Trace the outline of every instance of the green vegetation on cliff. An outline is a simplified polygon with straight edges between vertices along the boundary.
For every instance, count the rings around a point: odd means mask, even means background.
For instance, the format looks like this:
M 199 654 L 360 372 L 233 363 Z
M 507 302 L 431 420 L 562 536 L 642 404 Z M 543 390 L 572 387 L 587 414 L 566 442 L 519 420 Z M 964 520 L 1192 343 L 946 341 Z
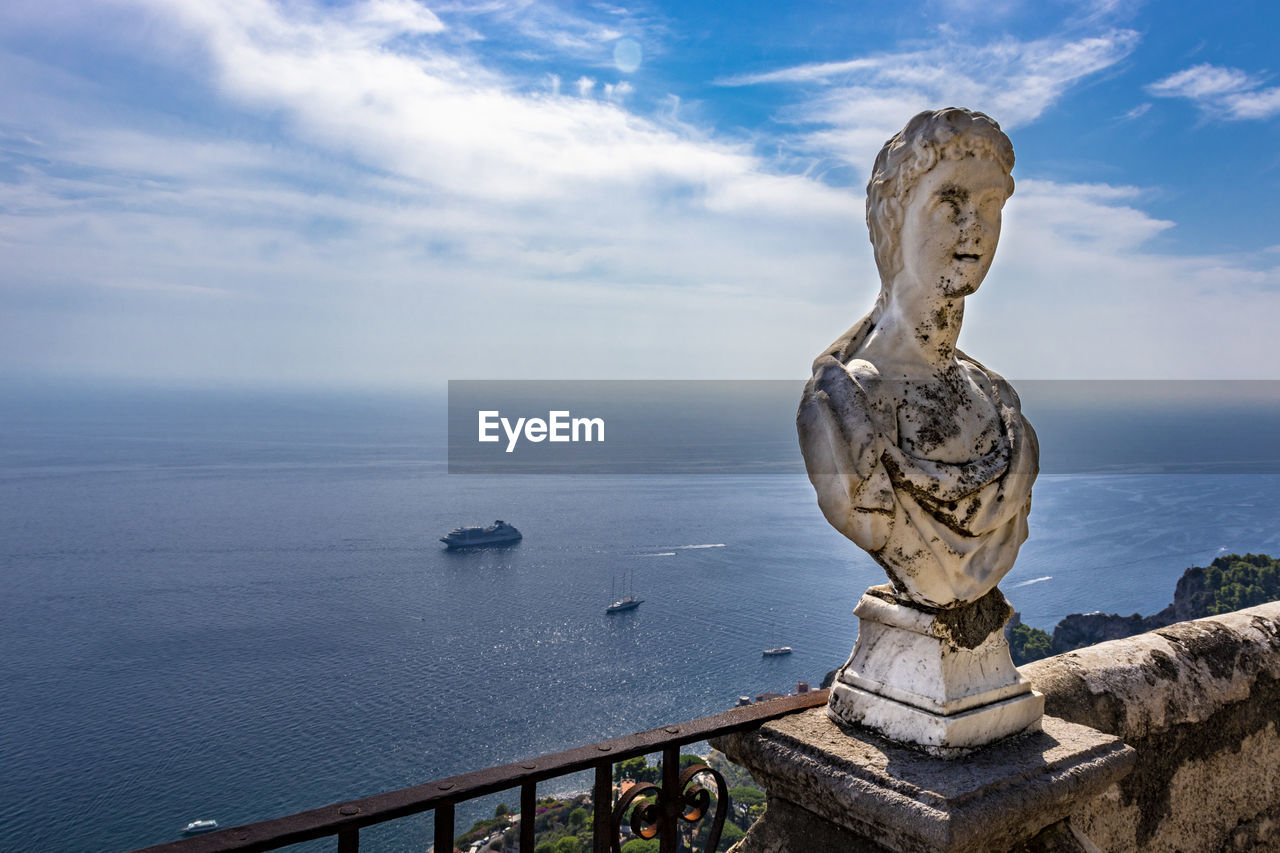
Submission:
M 1184 596 L 1189 599 L 1190 608 L 1196 615 L 1188 618 L 1226 613 L 1280 599 L 1280 561 L 1263 554 L 1247 554 L 1243 556 L 1233 554 L 1215 559 L 1209 567 L 1188 569 L 1179 584 L 1180 588 L 1186 585 Z M 1193 583 L 1191 579 L 1199 580 L 1203 574 L 1203 583 Z
M 1048 633 L 1040 629 L 1034 628 L 1018 621 L 1011 623 L 1007 636 L 1014 665 L 1019 665 L 1052 655 L 1052 638 Z
M 1016 615 L 1005 630 L 1014 662 L 1019 665 L 1054 654 L 1060 654 L 1100 642 L 1117 639 L 1168 626 L 1176 622 L 1222 614 L 1280 599 L 1280 561 L 1267 555 L 1250 553 L 1245 555 L 1233 554 L 1217 557 L 1208 567 L 1191 567 L 1184 571 L 1176 586 L 1173 603 L 1157 614 L 1146 617 L 1136 613 L 1129 616 L 1098 613 L 1069 615 L 1057 624 L 1052 634 L 1022 624 Z
M 535 853 L 581 853 L 590 849 L 592 834 L 591 802 L 589 796 L 581 794 L 567 799 L 547 797 L 538 800 L 533 817 L 535 832 Z M 454 849 L 465 851 L 478 844 L 488 853 L 516 850 L 519 829 L 517 813 L 513 813 L 506 804 L 498 804 L 493 818 L 479 821 L 463 834 L 455 838 Z

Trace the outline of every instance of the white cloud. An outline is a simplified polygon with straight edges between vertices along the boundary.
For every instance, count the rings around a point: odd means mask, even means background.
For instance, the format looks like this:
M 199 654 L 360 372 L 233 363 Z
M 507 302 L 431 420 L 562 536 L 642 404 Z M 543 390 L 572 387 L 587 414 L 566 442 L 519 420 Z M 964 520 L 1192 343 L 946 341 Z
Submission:
M 1133 120 L 1139 118 L 1149 112 L 1152 106 L 1151 102 L 1143 102 L 1125 113 L 1121 118 L 1125 120 Z
M 449 377 L 801 377 L 812 355 L 870 306 L 877 284 L 858 193 L 778 171 L 742 144 L 678 122 L 675 113 L 648 119 L 606 99 L 562 97 L 540 77 L 534 91 L 498 74 L 449 41 L 457 17 L 436 6 L 443 31 L 426 18 L 408 19 L 409 40 L 388 20 L 413 10 L 403 4 L 357 7 L 334 18 L 323 6 L 255 0 L 148 0 L 144 25 L 124 14 L 116 26 L 183 49 L 168 56 L 175 75 L 195 67 L 244 132 L 117 110 L 106 87 L 28 71 L 0 110 L 19 179 L 0 185 L 0 363 L 192 379 L 412 384 Z M 1156 252 L 1151 241 L 1175 226 L 1143 213 L 1141 189 L 1021 180 L 992 277 L 971 303 L 964 340 L 975 354 L 1011 376 L 1265 375 L 1271 362 L 1256 356 L 1280 307 L 1280 275 L 1274 255 L 1238 258 Z M 1034 120 L 1074 80 L 1130 49 L 1116 40 L 989 45 L 948 66 L 939 53 L 886 54 L 854 69 L 796 72 L 806 85 L 833 80 L 853 102 L 817 96 L 796 112 L 829 123 L 805 143 L 817 147 L 841 135 L 865 142 L 858 168 L 924 99 L 973 92 L 1001 98 L 983 68 L 1012 80 L 1005 123 Z
M 428 9 L 413 0 L 367 0 L 352 7 L 349 14 L 352 21 L 364 26 L 371 25 L 381 27 L 394 34 L 417 34 L 438 33 L 445 29 L 444 25 L 437 16 Z
M 1077 4 L 1074 17 L 1068 19 L 1068 23 L 1091 24 L 1097 24 L 1109 21 L 1113 22 L 1131 19 L 1148 0 L 1086 0 Z
M 1264 119 L 1280 114 L 1280 87 L 1273 87 L 1264 90 L 1234 94 L 1228 98 L 1228 106 L 1231 116 L 1238 119 Z
M 1009 213 L 1016 223 L 1027 218 L 1061 245 L 1070 245 L 1082 254 L 1121 252 L 1135 249 L 1176 224 L 1169 221 L 1154 219 L 1128 203 L 1138 199 L 1142 193 L 1137 188 L 1102 184 L 1064 184 L 1040 180 L 1025 179 L 1019 182 L 1015 203 Z
M 6 359 L 78 361 L 121 374 L 186 370 L 193 376 L 239 375 L 354 382 L 438 379 L 471 369 L 512 376 L 731 375 L 741 368 L 726 360 L 698 360 L 707 340 L 765 316 L 785 314 L 794 297 L 779 282 L 846 278 L 849 259 L 841 239 L 861 202 L 856 196 L 801 178 L 776 177 L 740 144 L 717 142 L 675 120 L 647 121 L 614 103 L 528 91 L 432 39 L 404 44 L 383 16 L 326 16 L 319 6 L 241 0 L 156 3 L 145 5 L 156 39 L 195 45 L 226 108 L 284 126 L 284 135 L 247 143 L 207 129 L 89 108 L 103 92 L 39 91 L 39 73 L 28 75 L 38 112 L 0 104 L 0 122 L 26 126 L 43 150 L 19 183 L 0 186 L 0 242 L 9 275 L 0 284 L 0 334 Z M 515 360 L 496 364 L 494 341 L 508 341 Z M 63 305 L 58 311 L 28 311 L 33 301 Z M 136 21 L 122 15 L 119 26 L 138 32 Z M 628 84 L 612 88 L 615 100 L 629 93 Z
M 580 97 L 588 97 L 592 92 L 595 86 L 596 81 L 592 78 L 584 75 L 579 78 L 576 85 Z
M 623 34 L 618 25 L 631 22 L 625 10 L 604 10 L 615 21 L 603 22 L 574 14 L 556 4 L 531 0 L 488 0 L 480 3 L 465 1 L 433 4 L 437 12 L 450 20 L 467 21 L 488 31 L 503 29 L 526 40 L 538 49 L 550 49 L 558 55 L 568 55 L 603 63 L 612 58 L 612 43 Z
M 1175 228 L 1174 223 L 1156 220 L 1131 205 L 1141 194 L 1132 188 L 1022 180 L 1006 211 L 1004 231 L 989 280 L 970 301 L 961 346 L 1007 375 L 1034 378 L 1276 378 L 1276 364 L 1259 346 L 1270 337 L 1267 329 L 1280 305 L 1280 264 L 1264 252 L 1234 256 L 1158 251 L 1150 248 L 1150 238 Z
M 247 108 L 281 112 L 308 141 L 347 152 L 369 166 L 414 178 L 456 195 L 515 201 L 562 195 L 576 185 L 614 181 L 630 185 L 659 178 L 700 183 L 731 178 L 758 166 L 740 147 L 690 141 L 672 130 L 635 117 L 606 102 L 549 98 L 523 92 L 498 74 L 429 45 L 399 52 L 386 46 L 387 33 L 358 21 L 336 22 L 305 6 L 282 8 L 262 0 L 241 0 L 217 6 L 200 0 L 149 0 L 154 15 L 171 18 L 206 45 L 222 93 Z M 580 95 L 592 89 L 590 77 L 578 81 Z
M 1149 86 L 1149 91 L 1153 94 L 1166 97 L 1184 97 L 1193 99 L 1208 98 L 1252 88 L 1258 86 L 1258 81 L 1239 69 L 1217 67 L 1210 64 L 1201 64 L 1176 73 Z
M 1179 71 L 1148 86 L 1148 91 L 1157 97 L 1188 98 L 1207 114 L 1230 120 L 1265 119 L 1280 114 L 1280 87 L 1263 88 L 1263 80 L 1242 70 L 1204 63 Z
M 635 91 L 633 86 L 627 81 L 623 80 L 615 84 L 606 84 L 604 88 L 605 98 L 610 101 L 619 102 L 625 101 L 626 98 Z
M 1005 39 L 985 44 L 970 44 L 955 40 L 925 49 L 854 58 L 846 61 L 809 64 L 720 80 L 721 85 L 797 84 L 806 92 L 804 100 L 786 115 L 798 125 L 818 127 L 804 132 L 801 142 L 806 149 L 847 160 L 860 174 L 871 162 L 882 142 L 902 127 L 904 118 L 925 109 L 957 104 L 987 112 L 1009 129 L 1033 122 L 1065 92 L 1085 78 L 1115 65 L 1133 51 L 1140 37 L 1132 30 L 1111 30 L 1097 35 L 1072 39 L 1058 37 L 1027 41 Z
M 720 86 L 744 86 L 771 83 L 803 83 L 814 82 L 829 83 L 835 78 L 840 78 L 854 73 L 874 71 L 886 65 L 886 60 L 878 58 L 860 58 L 845 61 L 804 64 L 762 73 L 739 75 L 722 78 L 716 81 Z

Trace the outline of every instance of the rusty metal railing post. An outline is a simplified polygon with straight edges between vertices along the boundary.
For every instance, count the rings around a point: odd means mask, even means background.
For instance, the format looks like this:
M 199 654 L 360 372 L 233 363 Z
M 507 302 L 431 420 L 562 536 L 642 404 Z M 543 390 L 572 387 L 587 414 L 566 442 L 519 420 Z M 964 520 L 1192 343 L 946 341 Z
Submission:
M 435 853 L 452 853 L 454 837 L 454 806 L 451 802 L 437 806 L 434 815 L 434 845 Z
M 593 791 L 593 840 L 592 847 L 593 853 L 609 853 L 610 849 L 611 816 L 612 808 L 612 763 L 608 761 L 596 766 Z
M 663 749 L 662 767 L 661 828 L 659 835 L 660 853 L 677 853 L 679 845 L 679 818 L 681 807 L 679 792 L 680 785 L 679 746 L 668 746 Z
M 536 797 L 536 782 L 522 784 L 521 791 L 520 842 L 519 847 L 520 853 L 533 853 L 535 845 Z

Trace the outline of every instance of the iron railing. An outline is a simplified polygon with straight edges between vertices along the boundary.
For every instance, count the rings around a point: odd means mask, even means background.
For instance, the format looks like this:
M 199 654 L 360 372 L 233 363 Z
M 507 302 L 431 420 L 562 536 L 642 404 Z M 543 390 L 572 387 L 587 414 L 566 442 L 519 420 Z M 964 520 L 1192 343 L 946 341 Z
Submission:
M 592 853 L 620 853 L 622 823 L 628 819 L 633 832 L 643 838 L 658 838 L 661 853 L 675 853 L 679 842 L 678 827 L 680 820 L 695 822 L 705 817 L 714 798 L 716 808 L 706 845 L 707 853 L 714 850 L 730 803 L 721 774 L 702 763 L 680 770 L 680 747 L 723 735 L 757 728 L 765 722 L 826 703 L 828 691 L 818 690 L 731 709 L 721 713 L 510 764 L 454 776 L 395 791 L 145 848 L 134 853 L 241 853 L 272 850 L 306 841 L 329 837 L 337 838 L 337 853 L 359 853 L 360 829 L 428 811 L 434 811 L 434 846 L 436 853 L 453 851 L 455 805 L 461 802 L 516 788 L 520 789 L 519 852 L 533 853 L 537 783 L 587 770 L 594 770 Z M 635 785 L 613 802 L 613 766 L 618 762 L 660 751 L 662 755 L 662 785 Z M 710 776 L 716 789 L 714 795 L 695 778 Z

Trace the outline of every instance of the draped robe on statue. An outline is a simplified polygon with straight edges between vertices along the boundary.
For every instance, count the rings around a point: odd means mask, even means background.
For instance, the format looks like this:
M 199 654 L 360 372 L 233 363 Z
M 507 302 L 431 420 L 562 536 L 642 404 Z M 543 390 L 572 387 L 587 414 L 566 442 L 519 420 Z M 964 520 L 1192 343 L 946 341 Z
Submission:
M 1000 420 L 999 438 L 992 447 L 974 447 L 972 457 L 960 462 L 941 461 L 910 454 L 900 446 L 898 406 L 911 404 L 902 398 L 903 383 L 882 378 L 874 364 L 860 359 L 858 351 L 875 325 L 869 314 L 816 360 L 797 415 L 802 452 L 821 507 L 829 522 L 873 557 L 887 572 L 897 594 L 925 607 L 946 608 L 974 601 L 994 588 L 1012 566 L 1026 537 L 1032 485 L 1038 472 L 1038 445 L 1035 433 L 1021 412 L 1019 398 L 1006 380 L 958 350 L 954 351 L 959 368 L 991 410 L 980 414 Z

